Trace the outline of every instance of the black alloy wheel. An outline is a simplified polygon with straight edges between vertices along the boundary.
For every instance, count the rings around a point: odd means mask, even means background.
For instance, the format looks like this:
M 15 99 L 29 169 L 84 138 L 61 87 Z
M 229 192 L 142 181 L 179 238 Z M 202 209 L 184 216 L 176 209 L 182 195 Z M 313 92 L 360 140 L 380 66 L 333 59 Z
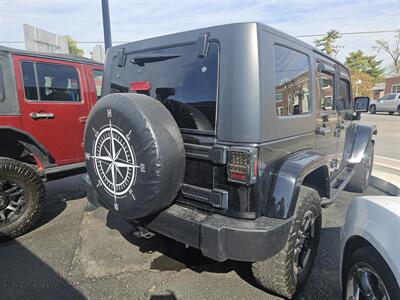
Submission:
M 346 299 L 359 300 L 375 299 L 384 300 L 389 300 L 390 298 L 388 291 L 383 281 L 377 272 L 368 264 L 364 262 L 357 262 L 352 268 L 348 277 L 346 287 Z
M 18 219 L 24 211 L 26 207 L 26 203 L 24 197 L 25 192 L 22 186 L 13 180 L 0 180 L 0 228 L 5 226 L 10 223 L 11 223 Z
M 294 256 L 293 265 L 294 271 L 297 276 L 307 269 L 311 260 L 311 255 L 314 248 L 315 250 L 315 243 L 318 243 L 318 241 L 315 237 L 316 232 L 315 225 L 316 218 L 311 210 L 306 212 L 302 225 L 298 233 L 295 246 L 294 252 Z

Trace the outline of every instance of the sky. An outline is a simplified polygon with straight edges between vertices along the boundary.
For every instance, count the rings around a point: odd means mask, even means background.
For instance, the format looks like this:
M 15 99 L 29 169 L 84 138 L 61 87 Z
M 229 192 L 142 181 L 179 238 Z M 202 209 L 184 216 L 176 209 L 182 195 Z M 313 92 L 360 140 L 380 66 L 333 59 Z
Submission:
M 293 35 L 321 34 L 335 28 L 341 32 L 392 30 L 400 29 L 400 0 L 361 1 L 310 1 L 288 1 L 228 0 L 146 0 L 109 0 L 113 45 L 123 42 L 128 42 L 171 33 L 229 23 L 251 21 L 258 21 Z M 25 23 L 62 35 L 68 34 L 81 43 L 78 45 L 85 50 L 85 55 L 89 56 L 95 44 L 103 42 L 101 0 L 68 0 L 0 0 L 0 44 L 17 48 L 24 48 L 23 39 L 23 24 Z M 339 43 L 343 46 L 338 55 L 339 60 L 344 61 L 349 52 L 360 49 L 368 55 L 377 54 L 385 66 L 391 62 L 387 54 L 374 52 L 371 47 L 378 38 L 393 41 L 393 33 L 380 33 L 378 34 L 351 35 L 343 36 Z M 311 45 L 316 37 L 300 38 Z

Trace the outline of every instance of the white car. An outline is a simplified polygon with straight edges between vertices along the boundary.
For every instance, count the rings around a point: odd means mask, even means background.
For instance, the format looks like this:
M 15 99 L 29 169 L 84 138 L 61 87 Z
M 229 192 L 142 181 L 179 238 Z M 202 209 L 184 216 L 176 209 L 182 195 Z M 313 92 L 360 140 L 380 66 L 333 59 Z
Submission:
M 365 196 L 356 198 L 351 203 L 347 212 L 345 223 L 341 231 L 341 279 L 343 294 L 343 299 L 350 300 L 366 299 L 387 300 L 396 300 L 400 298 L 400 197 L 378 196 Z
M 400 116 L 400 93 L 390 93 L 392 94 L 387 94 L 382 97 L 381 99 L 377 100 L 372 100 L 369 106 L 369 111 L 371 114 L 375 114 L 377 112 L 389 112 L 389 114 L 394 114 L 392 113 L 397 112 Z

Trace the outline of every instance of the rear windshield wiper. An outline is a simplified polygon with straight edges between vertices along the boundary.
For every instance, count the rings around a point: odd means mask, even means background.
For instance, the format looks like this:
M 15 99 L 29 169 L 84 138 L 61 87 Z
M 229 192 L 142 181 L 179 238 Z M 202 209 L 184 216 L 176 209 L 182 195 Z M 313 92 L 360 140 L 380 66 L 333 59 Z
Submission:
M 148 54 L 146 55 L 140 55 L 133 57 L 130 61 L 131 63 L 136 64 L 140 66 L 144 66 L 145 63 L 149 63 L 163 61 L 176 58 L 182 56 L 178 54 Z

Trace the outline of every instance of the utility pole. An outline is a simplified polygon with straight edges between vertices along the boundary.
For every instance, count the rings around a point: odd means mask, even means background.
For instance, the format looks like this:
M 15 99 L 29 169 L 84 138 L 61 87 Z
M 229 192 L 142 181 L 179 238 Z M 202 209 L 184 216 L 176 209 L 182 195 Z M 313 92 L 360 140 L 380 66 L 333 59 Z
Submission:
M 109 7 L 108 0 L 102 0 L 102 8 L 103 20 L 104 40 L 105 50 L 106 50 L 112 46 L 111 32 L 110 21 Z

